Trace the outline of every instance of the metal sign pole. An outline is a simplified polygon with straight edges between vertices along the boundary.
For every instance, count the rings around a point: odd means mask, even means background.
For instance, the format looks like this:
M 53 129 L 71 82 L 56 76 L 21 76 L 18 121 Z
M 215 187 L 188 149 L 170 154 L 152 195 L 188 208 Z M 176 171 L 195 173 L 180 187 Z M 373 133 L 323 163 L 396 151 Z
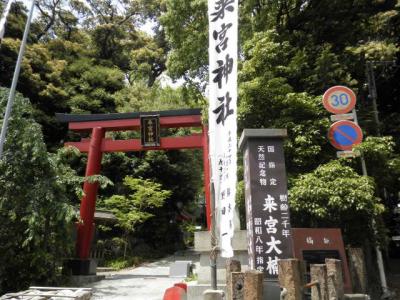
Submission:
M 216 218 L 215 209 L 215 193 L 214 184 L 215 183 L 211 182 L 211 234 L 211 248 L 210 259 L 211 281 L 211 286 L 213 290 L 217 290 L 217 238 L 216 236 L 217 232 L 215 226 L 216 228 L 216 223 L 215 216 Z
M 376 246 L 375 248 L 377 255 L 377 261 L 379 272 L 382 290 L 383 290 L 383 294 L 386 294 L 388 292 L 388 288 L 386 278 L 384 267 L 383 259 L 381 250 L 380 250 L 379 246 Z M 363 155 L 361 152 L 360 159 L 361 157 L 362 170 L 363 176 L 368 176 L 366 166 L 365 160 Z M 373 220 L 373 227 L 374 231 L 376 228 L 375 223 Z
M 35 1 L 37 0 L 32 0 L 32 2 L 28 18 L 26 23 L 24 32 L 17 60 L 15 69 L 9 94 L 8 99 L 6 110 L 4 116 L 0 137 L 0 160 L 2 157 L 3 151 L 9 120 L 12 110 L 13 103 L 15 98 L 16 87 L 18 80 L 20 72 L 21 65 L 25 50 L 29 31 L 34 9 Z
M 377 255 L 377 261 L 379 272 L 382 290 L 383 290 L 383 294 L 385 294 L 389 292 L 387 284 L 382 255 L 382 253 L 378 245 L 375 248 Z M 368 176 L 365 159 L 363 153 L 360 154 L 360 155 L 362 170 L 363 176 Z M 355 109 L 353 109 L 354 119 L 354 123 L 358 124 L 357 114 Z M 372 224 L 374 231 L 376 227 L 374 220 Z
M 366 69 L 368 85 L 369 93 L 372 99 L 374 120 L 375 120 L 376 125 L 376 131 L 378 136 L 381 136 L 380 130 L 379 111 L 378 113 L 377 102 L 377 93 L 376 82 L 373 67 L 372 61 L 368 61 L 366 64 Z

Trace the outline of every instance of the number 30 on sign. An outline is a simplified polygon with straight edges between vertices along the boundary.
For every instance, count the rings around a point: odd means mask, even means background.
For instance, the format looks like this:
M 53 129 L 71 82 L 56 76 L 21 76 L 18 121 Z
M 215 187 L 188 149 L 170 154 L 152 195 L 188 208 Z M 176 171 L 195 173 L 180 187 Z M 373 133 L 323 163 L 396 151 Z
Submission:
M 355 107 L 356 101 L 356 96 L 354 92 L 350 89 L 344 86 L 335 86 L 330 88 L 324 93 L 323 98 L 323 104 L 326 110 L 334 114 L 344 114 L 349 112 Z

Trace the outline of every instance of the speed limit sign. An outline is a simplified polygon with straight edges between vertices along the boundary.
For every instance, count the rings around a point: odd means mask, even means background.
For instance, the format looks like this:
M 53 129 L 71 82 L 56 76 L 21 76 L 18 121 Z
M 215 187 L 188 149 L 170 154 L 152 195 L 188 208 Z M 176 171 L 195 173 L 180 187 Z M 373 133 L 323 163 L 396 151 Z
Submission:
M 344 86 L 335 86 L 330 88 L 324 93 L 323 98 L 323 104 L 326 110 L 334 114 L 344 114 L 349 112 L 355 107 L 356 101 L 356 96 L 354 92 L 350 89 Z

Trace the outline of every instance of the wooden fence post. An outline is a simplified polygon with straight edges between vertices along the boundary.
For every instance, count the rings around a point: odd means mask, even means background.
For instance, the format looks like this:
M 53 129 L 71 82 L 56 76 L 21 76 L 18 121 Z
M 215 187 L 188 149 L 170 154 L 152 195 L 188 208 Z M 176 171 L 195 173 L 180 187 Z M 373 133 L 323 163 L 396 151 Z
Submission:
M 245 272 L 244 277 L 244 296 L 243 300 L 262 300 L 263 298 L 263 282 L 264 276 L 262 272 L 254 270 L 249 270 Z
M 278 277 L 280 286 L 285 288 L 287 290 L 287 294 L 284 300 L 301 300 L 303 291 L 303 280 L 301 271 L 300 262 L 298 259 L 282 259 L 278 261 Z
M 326 265 L 324 264 L 313 264 L 310 268 L 311 282 L 313 282 L 317 281 L 319 283 L 311 287 L 311 300 L 328 300 L 327 283 L 327 272 Z
M 328 259 L 329 258 L 325 259 L 325 261 L 326 266 L 327 270 L 327 278 L 328 296 L 329 300 L 343 300 L 344 298 L 344 284 L 342 268 L 341 262 L 340 260 L 332 259 Z
M 228 259 L 226 263 L 226 284 L 227 300 L 232 300 L 232 293 L 231 295 L 232 287 L 232 280 L 231 273 L 234 272 L 240 272 L 241 270 L 241 266 L 240 261 Z

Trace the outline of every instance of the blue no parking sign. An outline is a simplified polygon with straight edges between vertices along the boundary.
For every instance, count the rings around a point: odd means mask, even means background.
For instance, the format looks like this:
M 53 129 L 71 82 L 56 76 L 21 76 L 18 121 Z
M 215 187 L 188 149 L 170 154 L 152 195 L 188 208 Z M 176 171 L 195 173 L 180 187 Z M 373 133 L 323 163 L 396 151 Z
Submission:
M 328 134 L 328 138 L 331 144 L 336 148 L 340 150 L 351 150 L 353 146 L 361 143 L 363 136 L 361 129 L 356 123 L 347 120 L 344 120 L 333 123 L 329 129 Z

